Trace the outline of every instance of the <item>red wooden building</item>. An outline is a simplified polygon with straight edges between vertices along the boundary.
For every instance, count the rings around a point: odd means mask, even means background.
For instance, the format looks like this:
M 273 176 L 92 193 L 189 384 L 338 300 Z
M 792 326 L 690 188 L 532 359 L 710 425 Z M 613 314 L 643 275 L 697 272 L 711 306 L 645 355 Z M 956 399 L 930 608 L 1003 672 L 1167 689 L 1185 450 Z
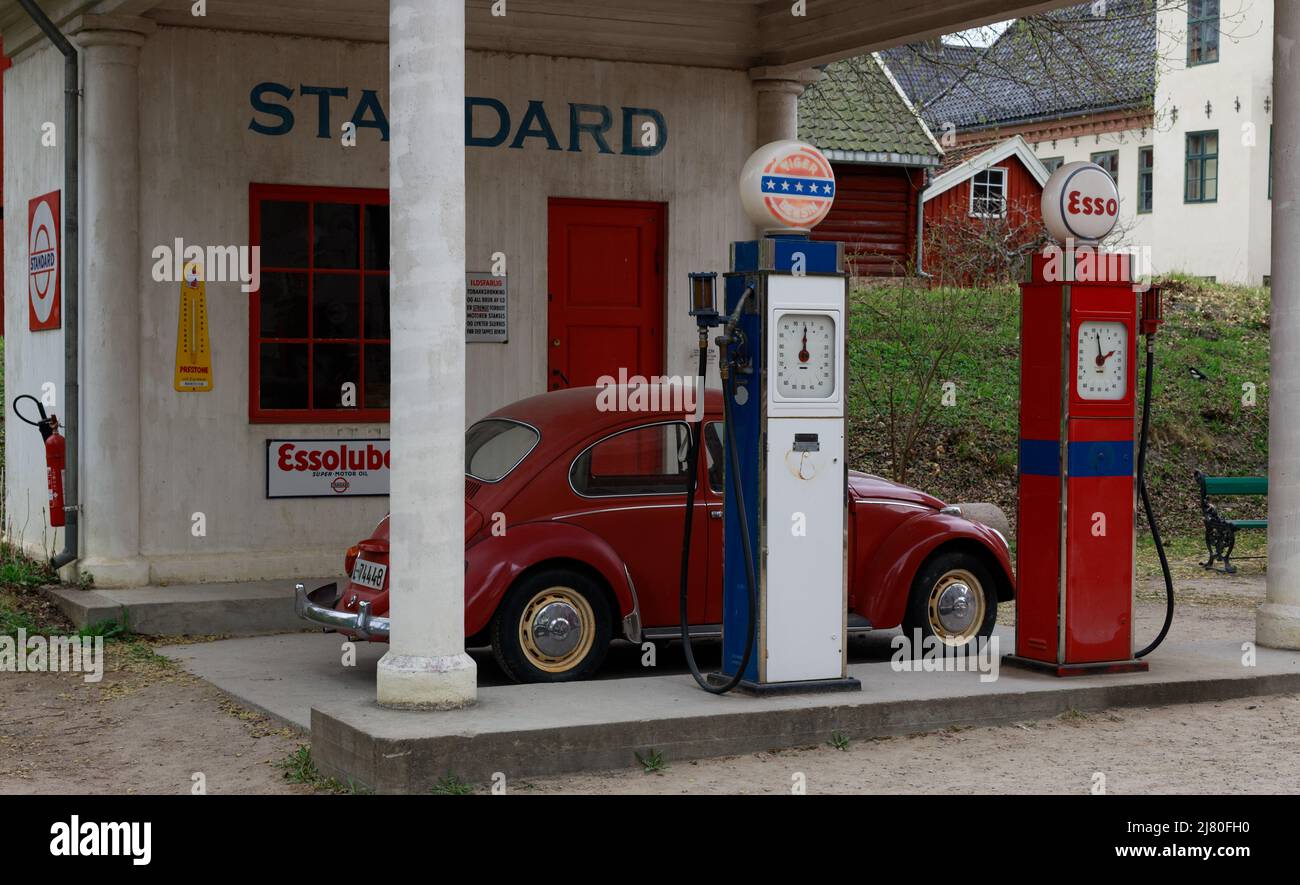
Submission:
M 1041 193 L 1050 173 L 1020 136 L 1014 136 L 998 143 L 956 147 L 945 155 L 945 165 L 924 192 L 924 231 L 921 250 L 926 257 L 926 270 L 936 283 L 969 286 L 1015 277 L 1026 255 L 1042 242 Z
M 995 144 L 977 144 L 951 149 L 945 156 L 943 165 L 923 195 L 925 221 L 927 225 L 951 218 L 1004 218 L 1021 211 L 1030 218 L 1041 221 L 1040 201 L 1043 187 L 1050 173 L 1022 138 L 1015 136 Z
M 917 272 L 922 194 L 926 185 L 927 171 L 938 167 L 942 153 L 939 145 L 877 56 L 862 56 L 826 66 L 822 80 L 806 91 L 799 101 L 799 136 L 820 148 L 833 163 L 838 192 L 831 212 L 812 234 L 814 239 L 843 241 L 854 272 L 860 276 L 898 276 Z

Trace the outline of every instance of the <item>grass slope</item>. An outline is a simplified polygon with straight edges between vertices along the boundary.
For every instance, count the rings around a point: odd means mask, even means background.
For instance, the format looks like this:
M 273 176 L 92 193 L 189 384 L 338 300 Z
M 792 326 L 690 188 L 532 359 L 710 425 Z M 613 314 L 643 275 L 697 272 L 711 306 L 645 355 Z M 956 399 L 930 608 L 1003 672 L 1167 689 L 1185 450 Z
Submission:
M 960 291 L 961 299 L 928 289 L 877 287 L 853 291 L 850 322 L 850 467 L 893 477 L 889 424 L 882 393 L 892 384 L 901 400 L 915 396 L 923 359 L 909 361 L 909 342 L 943 341 L 956 329 L 962 342 L 939 366 L 935 378 L 955 383 L 955 405 L 935 408 L 929 430 L 919 439 L 908 481 L 949 501 L 993 501 L 1015 522 L 1018 429 L 1019 292 L 1016 287 Z M 1147 481 L 1165 534 L 1196 537 L 1203 531 L 1193 470 L 1226 475 L 1259 475 L 1267 472 L 1269 353 L 1269 290 L 1227 286 L 1182 277 L 1164 279 L 1166 322 L 1156 339 L 1156 360 Z M 1266 515 L 1264 500 L 1229 502 L 1233 516 Z M 1254 384 L 1255 405 L 1243 404 L 1244 384 Z M 924 400 L 938 400 L 943 390 L 937 385 Z M 1190 372 L 1193 367 L 1207 377 L 1200 381 Z M 1139 363 L 1145 359 L 1139 343 Z

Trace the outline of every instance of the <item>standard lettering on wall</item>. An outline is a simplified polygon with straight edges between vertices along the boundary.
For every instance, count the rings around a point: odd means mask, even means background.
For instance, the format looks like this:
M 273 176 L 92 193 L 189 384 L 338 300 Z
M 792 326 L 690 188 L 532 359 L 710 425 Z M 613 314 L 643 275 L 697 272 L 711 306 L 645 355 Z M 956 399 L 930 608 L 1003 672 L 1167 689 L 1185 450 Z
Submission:
M 570 102 L 558 108 L 534 98 L 513 109 L 497 98 L 470 96 L 465 97 L 465 143 L 468 147 L 520 149 L 536 146 L 556 152 L 591 152 L 648 158 L 662 153 L 668 141 L 668 127 L 662 112 L 652 108 L 619 105 L 616 111 L 608 105 Z M 285 136 L 294 131 L 300 120 L 313 127 L 316 139 L 331 139 L 341 130 L 354 146 L 361 130 L 373 129 L 384 143 L 390 139 L 389 122 L 377 90 L 306 84 L 294 86 L 266 80 L 251 87 L 249 100 L 253 113 L 247 128 L 264 136 Z M 643 138 L 644 132 L 653 132 L 653 138 Z

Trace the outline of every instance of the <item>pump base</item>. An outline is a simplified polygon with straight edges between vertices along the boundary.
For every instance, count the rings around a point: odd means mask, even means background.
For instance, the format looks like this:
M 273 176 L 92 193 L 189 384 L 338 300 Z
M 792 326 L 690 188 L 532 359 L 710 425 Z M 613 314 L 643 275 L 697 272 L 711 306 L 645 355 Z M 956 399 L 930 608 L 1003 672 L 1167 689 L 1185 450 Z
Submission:
M 1032 670 L 1060 677 L 1096 675 L 1116 673 L 1145 672 L 1149 670 L 1148 661 L 1137 659 L 1088 663 L 1055 663 L 1026 658 L 1012 654 L 1002 656 L 1002 664 Z
M 757 696 L 775 696 L 795 694 L 822 693 L 837 691 L 861 691 L 861 681 L 851 676 L 838 679 L 812 680 L 778 683 L 759 683 L 743 680 L 736 686 L 736 690 Z M 723 673 L 711 673 L 706 677 L 711 684 L 720 685 L 730 681 L 731 676 Z

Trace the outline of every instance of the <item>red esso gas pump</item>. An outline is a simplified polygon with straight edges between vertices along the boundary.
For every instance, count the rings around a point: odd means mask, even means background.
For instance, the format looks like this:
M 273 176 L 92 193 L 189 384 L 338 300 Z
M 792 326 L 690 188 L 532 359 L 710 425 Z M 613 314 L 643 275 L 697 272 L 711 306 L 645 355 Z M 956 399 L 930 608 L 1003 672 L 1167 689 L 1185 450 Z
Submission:
M 1136 281 L 1131 253 L 1101 251 L 1096 245 L 1115 227 L 1120 199 L 1110 175 L 1094 163 L 1076 162 L 1062 166 L 1049 178 L 1042 196 L 1042 214 L 1049 233 L 1058 240 L 1033 257 L 1030 279 L 1022 285 L 1019 472 L 1018 497 L 1016 652 L 1007 660 L 1060 676 L 1147 670 L 1143 657 L 1164 639 L 1172 616 L 1172 584 L 1143 481 L 1152 372 L 1152 338 L 1160 321 L 1160 291 Z M 1136 503 L 1141 497 L 1165 572 L 1169 603 L 1164 629 L 1150 647 L 1134 652 L 1133 621 Z M 1137 335 L 1146 334 L 1147 366 L 1140 433 L 1137 420 Z
M 64 474 L 66 466 L 66 442 L 64 436 L 58 431 L 59 425 L 57 415 L 47 416 L 43 405 L 36 397 L 29 395 L 22 395 L 15 398 L 13 405 L 15 413 L 22 421 L 38 428 L 44 441 L 47 472 L 48 502 L 50 522 L 53 527 L 61 527 L 65 525 L 64 495 Z M 18 403 L 25 399 L 33 400 L 40 415 L 40 420 L 34 421 L 19 412 Z

